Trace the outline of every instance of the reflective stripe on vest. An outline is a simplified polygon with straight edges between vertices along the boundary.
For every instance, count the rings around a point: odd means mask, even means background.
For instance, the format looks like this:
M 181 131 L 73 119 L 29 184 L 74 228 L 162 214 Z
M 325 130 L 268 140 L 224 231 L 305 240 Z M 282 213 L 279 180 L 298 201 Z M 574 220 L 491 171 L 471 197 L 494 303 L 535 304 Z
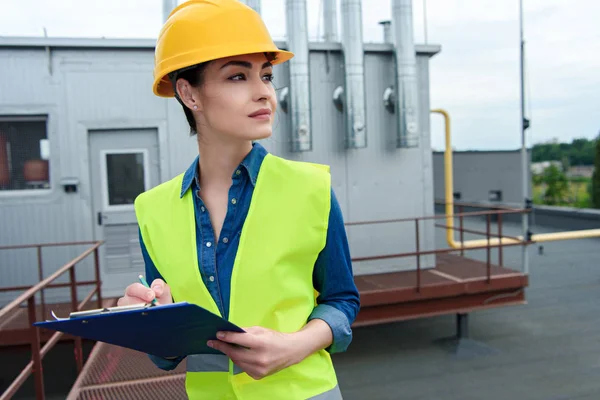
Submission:
M 186 368 L 188 372 L 229 372 L 229 359 L 226 355 L 212 354 L 197 354 L 195 355 L 190 355 L 186 357 Z
M 207 355 L 193 355 L 187 356 L 187 372 L 221 372 L 225 373 L 229 371 L 229 358 L 224 355 L 209 354 Z M 310 400 L 338 400 L 343 399 L 338 384 L 333 389 L 310 398 Z M 238 374 L 243 372 L 243 370 L 235 364 L 233 364 L 234 374 Z
M 304 326 L 316 303 L 316 295 L 312 281 L 314 264 L 326 241 L 330 203 L 331 184 L 328 167 L 285 160 L 268 154 L 261 165 L 247 216 L 243 226 L 232 273 L 229 316 L 230 321 L 241 327 L 260 326 L 285 333 L 296 332 Z M 197 253 L 193 195 L 189 190 L 180 198 L 183 174 L 142 194 L 135 200 L 135 209 L 144 243 L 154 264 L 169 285 L 175 302 L 187 301 L 220 315 L 219 309 L 202 281 Z M 281 398 L 288 400 L 312 398 L 318 395 L 330 393 L 338 384 L 329 353 L 321 350 L 309 356 L 301 362 L 260 380 L 255 380 L 231 363 L 225 374 L 224 359 L 191 357 L 191 367 L 186 378 L 186 389 L 190 399 L 211 398 L 228 398 L 246 400 Z

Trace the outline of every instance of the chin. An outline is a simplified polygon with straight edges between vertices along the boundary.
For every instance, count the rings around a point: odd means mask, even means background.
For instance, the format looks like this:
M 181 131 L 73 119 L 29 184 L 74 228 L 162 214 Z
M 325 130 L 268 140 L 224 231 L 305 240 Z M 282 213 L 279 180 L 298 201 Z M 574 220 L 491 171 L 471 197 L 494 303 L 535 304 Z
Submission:
M 244 139 L 254 141 L 270 138 L 272 135 L 272 130 L 270 129 L 268 130 L 263 130 L 259 131 L 249 132 L 245 135 L 244 134 Z

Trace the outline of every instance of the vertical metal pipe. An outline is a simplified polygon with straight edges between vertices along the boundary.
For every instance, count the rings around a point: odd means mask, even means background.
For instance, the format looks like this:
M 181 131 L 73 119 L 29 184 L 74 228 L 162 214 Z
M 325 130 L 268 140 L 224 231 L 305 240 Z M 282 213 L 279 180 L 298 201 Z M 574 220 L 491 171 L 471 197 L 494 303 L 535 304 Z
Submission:
M 255 10 L 258 14 L 261 14 L 261 0 L 240 0 L 244 3 Z
M 42 247 L 38 245 L 37 248 L 38 271 L 38 277 L 40 282 L 44 279 L 43 274 L 42 248 Z M 42 319 L 45 319 L 46 315 L 45 294 L 44 288 L 42 288 L 40 292 L 41 300 Z
M 523 7 L 522 0 L 519 0 L 519 7 L 520 42 L 520 78 L 521 116 L 521 139 L 522 143 L 521 150 L 522 176 L 522 197 L 524 201 L 524 208 L 528 208 L 529 204 L 528 197 L 529 197 L 528 184 L 529 165 L 526 144 L 526 137 L 525 132 L 529 125 L 529 121 L 525 117 L 525 100 L 524 77 L 524 46 L 525 46 L 523 30 Z M 529 241 L 528 213 L 522 213 L 522 232 L 524 241 Z M 522 262 L 524 274 L 528 274 L 529 268 L 529 263 L 527 251 L 527 245 L 522 245 Z
M 396 97 L 398 126 L 397 148 L 419 147 L 418 104 L 418 92 L 416 58 L 413 34 L 412 0 L 392 0 L 392 25 L 395 38 L 395 49 L 397 76 L 397 93 Z
M 36 321 L 36 312 L 35 297 L 33 294 L 28 300 L 28 315 L 30 330 L 31 351 L 33 364 L 33 370 L 35 386 L 36 400 L 43 400 L 45 397 L 44 388 L 43 371 L 40 351 L 41 353 L 39 329 L 33 325 Z
M 464 209 L 462 205 L 460 205 L 459 208 L 459 215 L 460 213 L 459 222 L 460 232 L 461 252 L 461 256 L 464 256 L 464 248 L 465 250 L 464 243 L 464 216 L 462 215 L 464 211 Z M 452 235 L 454 235 L 453 231 L 452 230 Z
M 498 249 L 499 265 L 501 268 L 503 265 L 503 250 L 502 229 L 502 219 L 503 215 L 501 214 L 502 213 L 498 214 L 498 229 L 499 245 Z
M 75 265 L 72 265 L 69 271 L 70 280 L 71 302 L 71 308 L 72 312 L 78 311 L 78 300 L 76 280 L 75 271 Z M 78 373 L 80 373 L 83 367 L 82 354 L 82 341 L 81 337 L 76 336 L 74 342 L 74 352 Z
M 163 0 L 163 6 L 162 10 L 163 18 L 163 24 L 167 20 L 172 10 L 178 5 L 178 1 L 176 0 Z
M 491 249 L 490 244 L 491 222 L 491 214 L 487 214 L 486 217 L 486 232 L 487 244 L 486 248 L 487 262 L 487 283 L 491 283 Z
M 392 44 L 393 42 L 393 38 L 391 28 L 391 21 L 389 20 L 384 20 L 379 22 L 380 26 L 381 24 L 383 28 L 383 42 Z
M 341 4 L 342 26 L 342 42 L 345 64 L 345 86 L 344 95 L 347 137 L 346 144 L 348 148 L 363 148 L 367 146 L 366 123 L 366 108 L 364 78 L 364 60 L 362 26 L 362 17 L 361 0 L 342 0 Z
M 97 247 L 94 251 L 94 263 L 95 273 L 97 292 L 97 304 L 98 308 L 102 308 L 102 302 L 101 285 L 102 283 L 100 278 L 99 259 L 99 250 Z
M 337 0 L 324 0 L 323 9 L 324 37 L 323 35 L 324 41 L 329 42 L 338 42 L 337 6 Z
M 417 264 L 417 292 L 420 292 L 421 284 L 421 274 L 420 243 L 419 222 L 419 218 L 415 218 L 415 232 L 416 242 Z
M 312 151 L 312 140 L 310 106 L 310 86 L 307 11 L 307 5 L 306 0 L 286 0 L 286 10 L 288 45 L 290 51 L 294 52 L 295 56 L 289 61 L 290 77 L 290 104 L 289 109 L 291 113 L 291 152 Z

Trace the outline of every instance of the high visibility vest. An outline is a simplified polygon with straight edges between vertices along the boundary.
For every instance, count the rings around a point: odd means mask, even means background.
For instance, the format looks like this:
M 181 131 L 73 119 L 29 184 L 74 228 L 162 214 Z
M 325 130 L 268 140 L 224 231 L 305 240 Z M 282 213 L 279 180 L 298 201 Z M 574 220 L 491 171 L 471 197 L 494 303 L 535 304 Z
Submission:
M 241 327 L 260 326 L 287 333 L 296 332 L 304 326 L 315 305 L 316 296 L 312 281 L 314 264 L 319 253 L 325 246 L 330 206 L 330 175 L 328 166 L 290 161 L 268 154 L 261 165 L 247 217 L 243 226 L 231 278 L 229 321 Z M 183 174 L 140 195 L 135 202 L 135 209 L 145 246 L 156 267 L 170 287 L 174 302 L 185 301 L 199 305 L 220 316 L 220 312 L 202 280 L 198 264 L 193 196 L 190 190 L 180 199 Z M 186 391 L 190 399 L 238 399 L 245 400 L 286 399 L 341 399 L 336 376 L 330 356 L 324 349 L 309 356 L 301 362 L 260 380 L 255 380 L 241 370 L 224 355 L 191 355 L 187 357 Z

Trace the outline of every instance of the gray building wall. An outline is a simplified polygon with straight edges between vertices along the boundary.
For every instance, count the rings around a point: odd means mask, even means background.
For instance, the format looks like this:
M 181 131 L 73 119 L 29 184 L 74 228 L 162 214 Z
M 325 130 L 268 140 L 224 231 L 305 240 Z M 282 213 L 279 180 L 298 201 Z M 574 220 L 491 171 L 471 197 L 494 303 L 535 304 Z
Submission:
M 523 204 L 523 199 L 521 185 L 522 179 L 520 150 L 513 151 L 453 151 L 453 173 L 454 193 L 460 193 L 460 201 L 467 202 L 488 202 L 490 191 L 502 191 L 502 203 Z M 445 200 L 444 160 L 444 152 L 433 152 L 434 178 L 434 195 L 436 200 Z M 529 196 L 531 199 L 531 175 L 529 172 L 528 177 Z
M 158 132 L 159 158 L 160 181 L 168 180 L 187 168 L 197 153 L 195 138 L 190 138 L 181 106 L 174 100 L 159 99 L 152 94 L 153 41 L 29 39 L 1 38 L 0 43 L 0 115 L 48 115 L 51 189 L 27 192 L 0 192 L 0 245 L 75 241 L 104 239 L 98 236 L 92 202 L 95 188 L 91 186 L 88 132 L 92 130 L 153 128 Z M 395 144 L 396 119 L 383 108 L 382 94 L 385 88 L 394 84 L 395 77 L 391 45 L 365 45 L 365 62 L 368 148 L 348 151 L 344 146 L 343 114 L 335 109 L 332 99 L 333 90 L 344 82 L 340 44 L 311 44 L 310 68 L 314 150 L 306 153 L 290 153 L 289 116 L 279 108 L 275 122 L 274 136 L 261 143 L 271 151 L 285 158 L 331 164 L 332 182 L 346 221 L 359 221 L 414 217 L 433 214 L 433 171 L 429 126 L 429 58 L 440 49 L 436 46 L 418 47 L 418 59 L 422 135 L 420 147 L 411 149 L 396 149 Z M 414 223 L 348 227 L 351 252 L 354 257 L 415 251 Z M 0 250 L 0 274 L 2 286 L 31 284 L 38 280 L 35 250 Z M 415 268 L 414 258 L 374 263 L 354 263 L 355 274 L 373 273 Z M 84 247 L 44 250 L 44 268 L 47 275 L 81 252 Z M 421 225 L 421 249 L 434 248 L 433 224 Z M 275 84 L 279 89 L 289 84 L 289 69 L 284 65 L 275 67 Z M 65 193 L 59 183 L 64 177 L 77 177 L 80 182 L 78 193 Z M 77 273 L 78 279 L 90 279 L 92 268 L 88 262 L 81 265 Z M 433 258 L 423 258 L 423 266 L 433 265 Z M 0 296 L 0 305 L 15 295 Z M 121 288 L 106 295 L 117 295 Z

